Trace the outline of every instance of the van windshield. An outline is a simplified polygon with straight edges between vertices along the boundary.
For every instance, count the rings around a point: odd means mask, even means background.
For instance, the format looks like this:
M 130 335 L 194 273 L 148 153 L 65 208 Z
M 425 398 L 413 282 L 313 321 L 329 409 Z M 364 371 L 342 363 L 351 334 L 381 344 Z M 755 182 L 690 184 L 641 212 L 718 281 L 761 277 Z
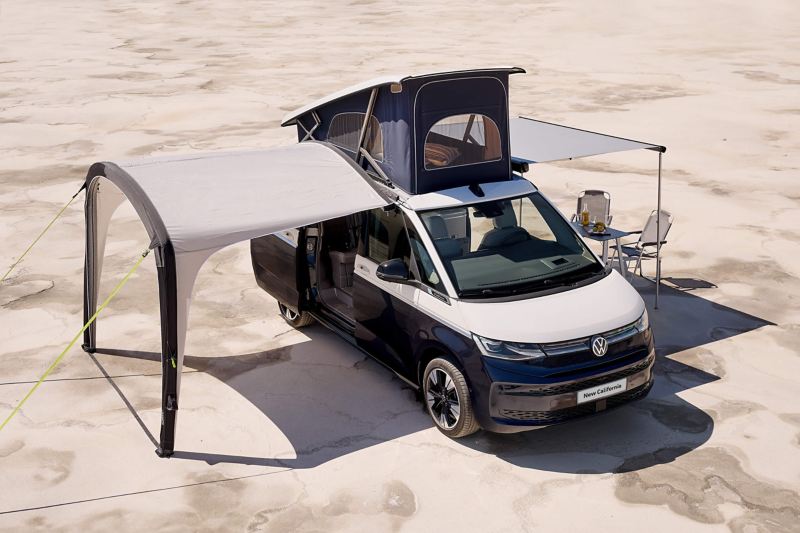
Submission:
M 538 192 L 518 198 L 490 201 L 464 206 L 420 212 L 420 216 L 453 282 L 460 297 L 491 297 L 534 292 L 579 282 L 596 276 L 605 270 L 559 213 Z

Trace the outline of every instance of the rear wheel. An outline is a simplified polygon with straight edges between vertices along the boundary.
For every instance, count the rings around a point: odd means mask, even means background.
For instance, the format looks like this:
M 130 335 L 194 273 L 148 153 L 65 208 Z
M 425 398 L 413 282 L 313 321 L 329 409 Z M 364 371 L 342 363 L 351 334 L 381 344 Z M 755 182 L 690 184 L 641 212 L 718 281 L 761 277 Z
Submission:
M 423 393 L 427 410 L 439 430 L 446 435 L 452 438 L 459 438 L 472 434 L 480 428 L 475 418 L 466 380 L 463 375 L 455 365 L 446 359 L 440 357 L 432 360 L 425 369 L 423 380 Z
M 313 317 L 308 312 L 302 311 L 298 312 L 291 309 L 285 305 L 279 302 L 278 304 L 281 316 L 283 317 L 286 322 L 295 328 L 300 328 L 305 327 L 313 323 L 314 321 Z

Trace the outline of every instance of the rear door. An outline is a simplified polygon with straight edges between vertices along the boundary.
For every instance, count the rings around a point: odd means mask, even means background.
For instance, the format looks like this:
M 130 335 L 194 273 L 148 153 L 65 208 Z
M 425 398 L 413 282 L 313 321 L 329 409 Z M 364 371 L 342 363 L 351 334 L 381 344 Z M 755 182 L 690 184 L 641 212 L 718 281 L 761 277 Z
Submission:
M 255 275 L 258 285 L 277 300 L 287 306 L 295 310 L 301 310 L 306 308 L 305 292 L 308 286 L 308 271 L 305 241 L 306 232 L 305 228 L 286 230 L 275 234 L 262 237 L 251 240 L 251 257 Z

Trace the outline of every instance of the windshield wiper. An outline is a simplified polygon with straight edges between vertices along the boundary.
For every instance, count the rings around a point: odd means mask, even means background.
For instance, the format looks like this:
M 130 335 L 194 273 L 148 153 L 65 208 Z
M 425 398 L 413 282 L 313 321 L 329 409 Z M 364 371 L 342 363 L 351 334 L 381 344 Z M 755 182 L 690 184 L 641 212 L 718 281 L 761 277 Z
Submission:
M 551 279 L 546 279 L 544 280 L 538 280 L 533 282 L 516 284 L 503 287 L 499 287 L 468 289 L 460 291 L 460 296 L 464 297 L 473 296 L 482 296 L 487 297 L 512 295 L 527 292 L 539 285 L 547 286 L 551 283 Z
M 482 289 L 468 289 L 460 291 L 460 296 L 462 297 L 483 296 L 481 297 L 503 296 L 515 294 L 519 291 L 515 289 L 487 288 Z
M 505 296 L 530 292 L 540 289 L 550 289 L 565 286 L 573 286 L 583 281 L 601 273 L 603 271 L 585 271 L 586 268 L 590 268 L 595 265 L 589 265 L 571 273 L 556 277 L 532 281 L 534 282 L 516 284 L 506 287 L 497 287 L 478 289 L 468 289 L 460 292 L 460 296 L 464 297 L 475 296 L 491 297 L 498 296 Z
M 602 272 L 602 270 L 596 271 L 592 268 L 596 265 L 591 264 L 571 273 L 568 273 L 555 278 L 550 278 L 550 281 L 556 282 L 557 281 L 559 285 L 574 285 L 582 281 L 590 278 Z M 584 269 L 591 269 L 588 272 Z
M 605 269 L 597 271 L 593 268 L 597 265 L 591 264 L 570 273 L 566 273 L 560 276 L 531 281 L 526 283 L 520 283 L 507 286 L 499 286 L 483 288 L 466 289 L 459 292 L 460 297 L 488 297 L 505 296 L 530 292 L 540 289 L 550 289 L 565 286 L 573 286 L 583 281 L 591 278 L 602 273 Z

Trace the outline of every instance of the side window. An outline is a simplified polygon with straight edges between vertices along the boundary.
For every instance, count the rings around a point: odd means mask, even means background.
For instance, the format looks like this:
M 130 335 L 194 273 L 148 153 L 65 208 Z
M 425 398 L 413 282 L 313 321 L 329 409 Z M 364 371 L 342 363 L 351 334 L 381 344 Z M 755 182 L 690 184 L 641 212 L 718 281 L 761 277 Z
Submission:
M 378 263 L 395 258 L 403 258 L 406 264 L 410 266 L 410 247 L 408 238 L 406 234 L 403 215 L 399 210 L 385 211 L 380 208 L 369 211 L 367 225 L 367 257 Z
M 355 153 L 361 128 L 365 117 L 365 113 L 340 113 L 333 117 L 329 126 L 326 140 L 331 143 L 350 152 Z M 369 121 L 365 138 L 365 148 L 376 161 L 383 161 L 383 149 L 382 134 L 379 121 L 372 115 Z
M 424 245 L 418 234 L 410 222 L 407 222 L 407 228 L 410 245 L 414 255 L 418 272 L 422 282 L 441 292 L 446 292 L 434 265 L 430 255 Z
M 501 137 L 497 126 L 492 119 L 484 115 L 472 113 L 449 116 L 436 122 L 430 129 L 426 137 L 424 148 L 424 166 L 426 170 L 432 170 L 449 167 L 469 165 L 498 160 L 502 158 L 501 143 Z

